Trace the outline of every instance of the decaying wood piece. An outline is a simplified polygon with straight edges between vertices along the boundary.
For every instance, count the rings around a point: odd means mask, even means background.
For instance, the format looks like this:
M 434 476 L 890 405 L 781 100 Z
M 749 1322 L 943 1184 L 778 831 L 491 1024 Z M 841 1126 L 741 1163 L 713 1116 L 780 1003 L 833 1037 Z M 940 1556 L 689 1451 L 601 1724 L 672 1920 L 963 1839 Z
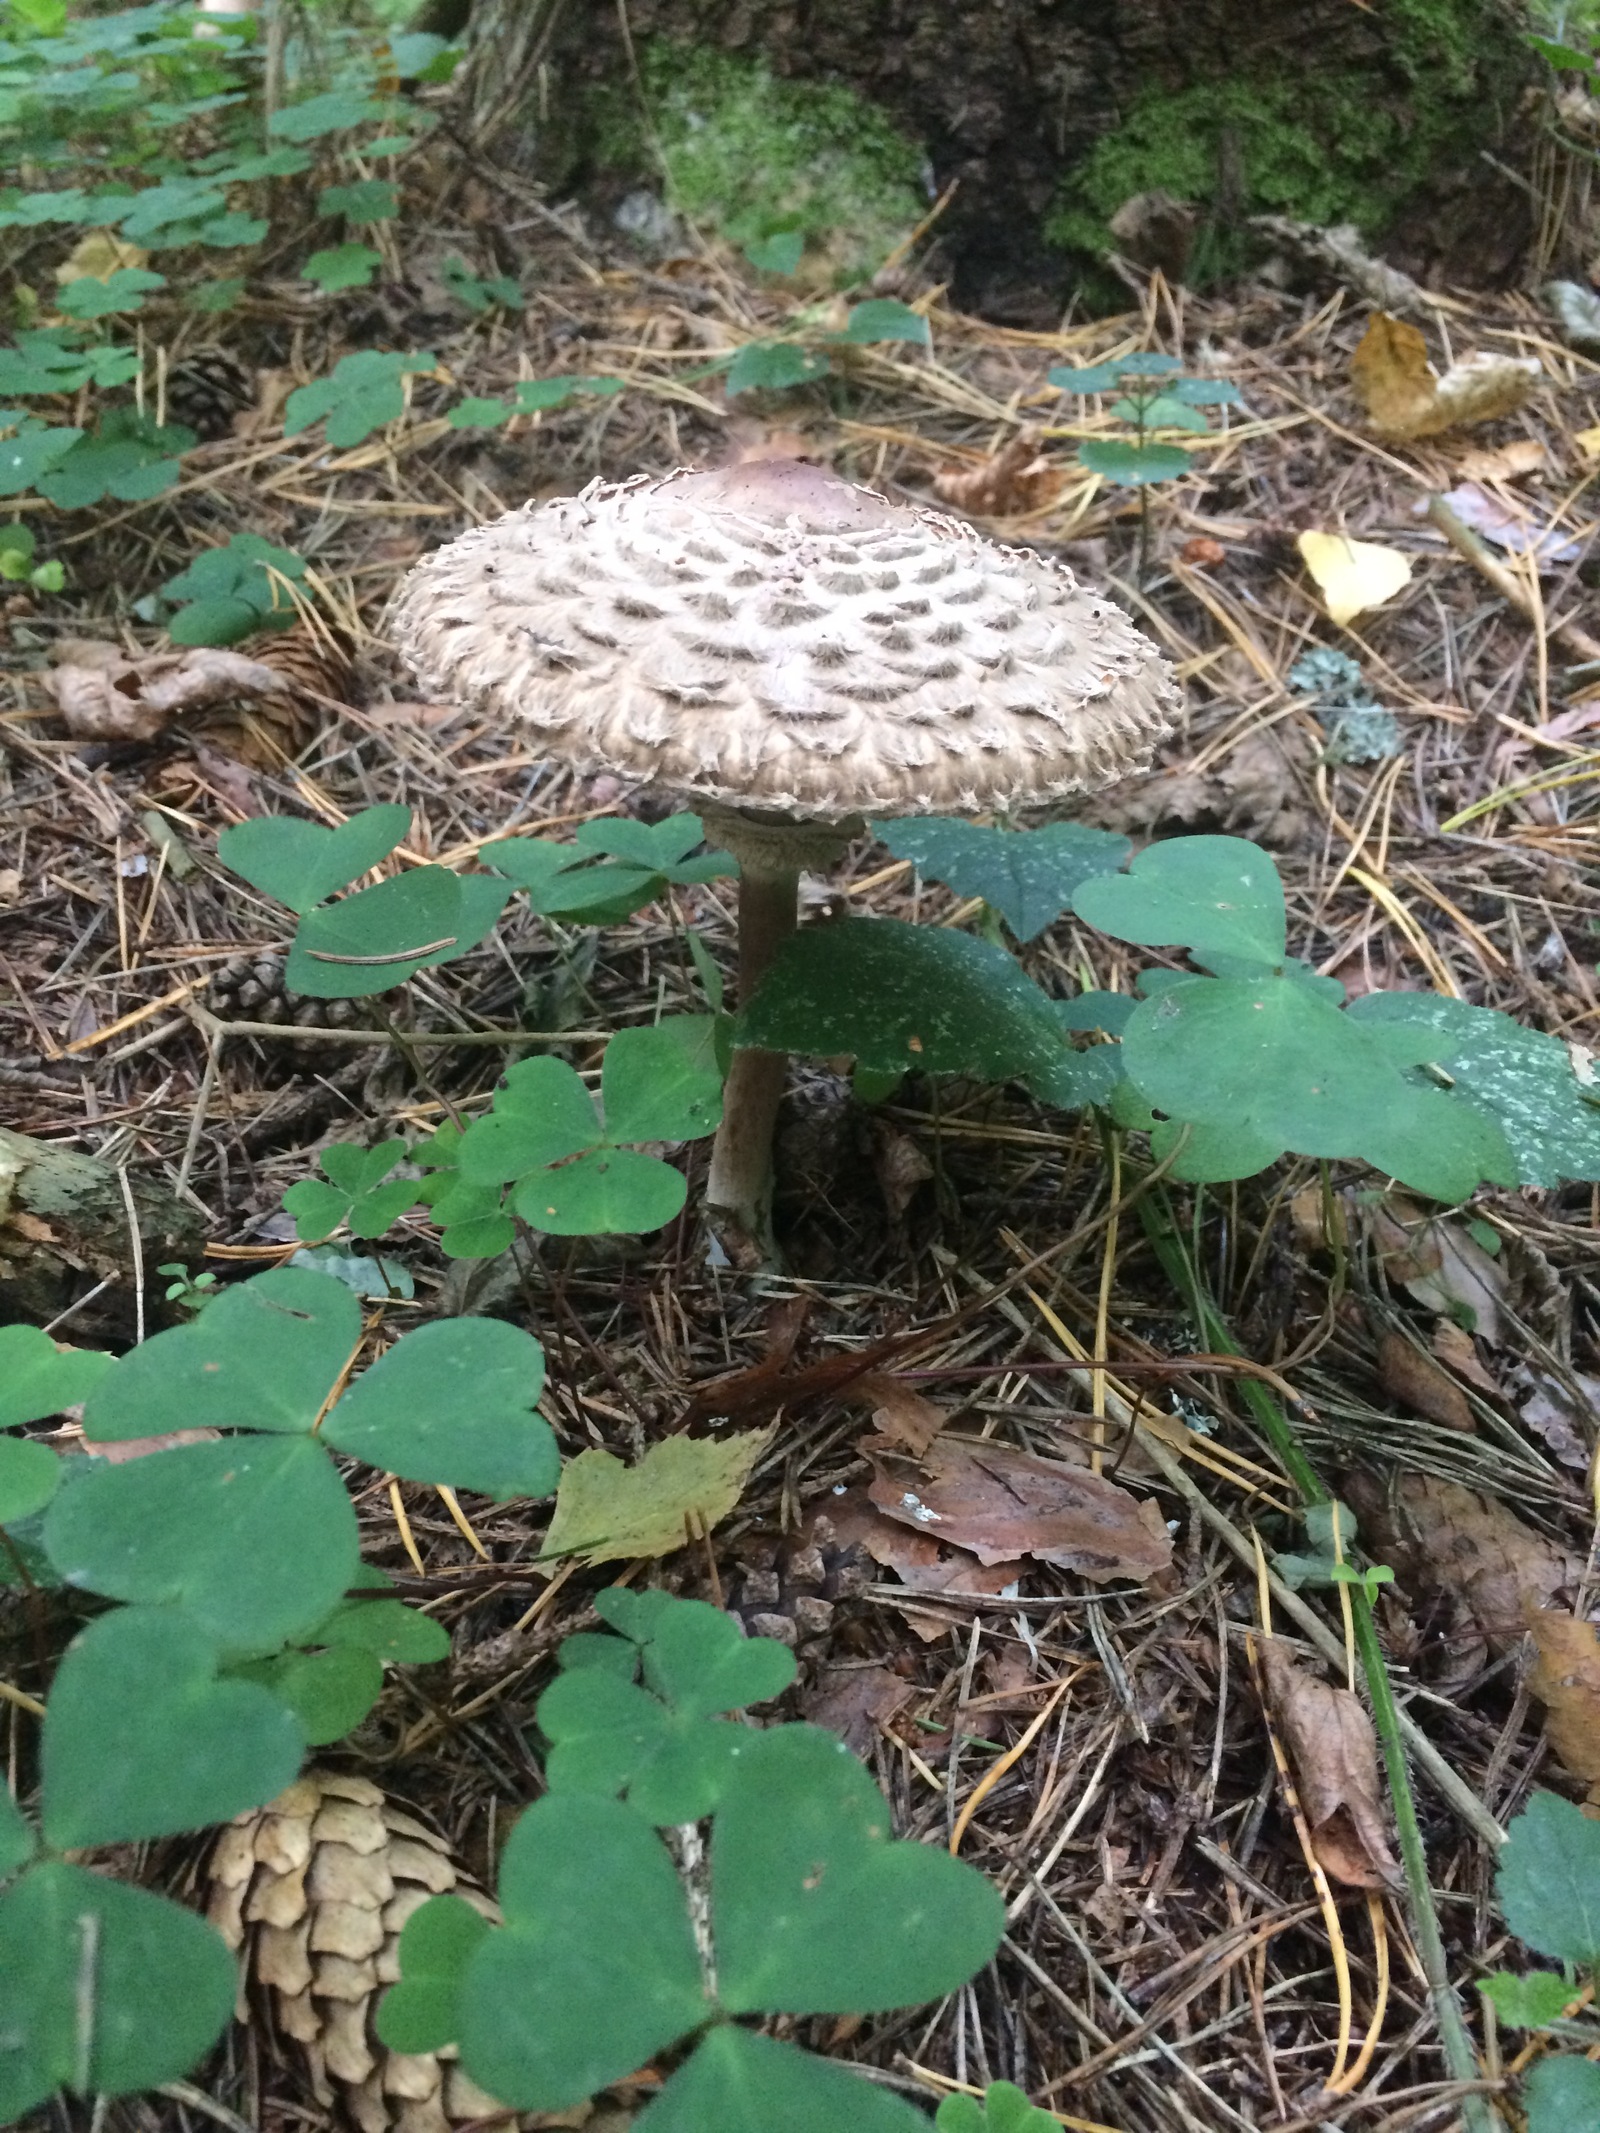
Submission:
M 125 1195 L 121 1173 L 106 1164 L 61 1146 L 0 1129 L 0 1317 L 47 1324 L 104 1280 L 111 1283 L 93 1303 L 74 1317 L 71 1337 L 78 1340 L 134 1335 L 134 1254 L 128 1194 L 138 1221 L 141 1254 L 148 1279 L 162 1261 L 198 1259 L 205 1239 L 197 1215 L 159 1183 L 129 1170 Z M 157 1318 L 164 1283 L 153 1282 L 146 1296 L 147 1316 Z

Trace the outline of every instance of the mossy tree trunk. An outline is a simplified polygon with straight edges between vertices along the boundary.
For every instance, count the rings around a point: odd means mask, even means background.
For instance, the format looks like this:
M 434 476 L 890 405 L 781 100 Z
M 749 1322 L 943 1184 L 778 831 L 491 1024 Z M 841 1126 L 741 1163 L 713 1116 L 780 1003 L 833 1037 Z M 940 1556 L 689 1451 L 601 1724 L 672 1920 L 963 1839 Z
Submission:
M 1069 290 L 1122 200 L 1155 188 L 1195 203 L 1202 217 L 1196 269 L 1235 264 L 1241 220 L 1253 211 L 1359 224 L 1411 269 L 1429 278 L 1491 284 L 1513 270 L 1526 230 L 1525 197 L 1480 154 L 1504 154 L 1532 63 L 1513 0 L 1089 0 L 623 0 L 595 0 L 471 0 L 483 85 L 504 118 L 508 78 L 520 73 L 526 92 L 514 124 L 532 131 L 535 165 L 558 188 L 655 178 L 650 129 L 638 123 L 632 173 L 617 146 L 616 109 L 656 90 L 680 55 L 692 74 L 707 59 L 765 69 L 783 82 L 855 91 L 917 154 L 932 193 L 960 181 L 939 229 L 959 302 L 993 314 L 1041 324 Z M 608 130 L 593 118 L 599 91 L 614 115 Z M 469 0 L 426 0 L 435 9 L 466 6 Z

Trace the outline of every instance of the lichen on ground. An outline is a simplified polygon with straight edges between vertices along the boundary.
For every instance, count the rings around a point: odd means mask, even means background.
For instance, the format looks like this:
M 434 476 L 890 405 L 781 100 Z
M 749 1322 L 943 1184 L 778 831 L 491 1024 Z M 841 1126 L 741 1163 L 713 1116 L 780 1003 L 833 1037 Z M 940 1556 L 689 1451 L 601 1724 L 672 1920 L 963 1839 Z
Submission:
M 791 230 L 804 234 L 811 264 L 842 284 L 870 275 L 926 211 L 922 152 L 875 106 L 843 86 L 778 80 L 763 64 L 660 38 L 640 48 L 640 82 L 650 121 L 649 148 L 639 121 L 637 98 L 606 92 L 598 115 L 600 159 L 614 168 L 664 166 L 670 202 L 680 213 L 741 248 Z
M 1236 272 L 1247 263 L 1251 240 L 1242 219 L 1256 213 L 1284 214 L 1318 225 L 1352 223 L 1369 235 L 1381 231 L 1412 193 L 1458 154 L 1472 159 L 1495 133 L 1492 89 L 1498 48 L 1515 40 L 1498 0 L 1393 0 L 1384 23 L 1393 92 L 1376 94 L 1373 68 L 1254 73 L 1141 90 L 1115 126 L 1064 179 L 1045 227 L 1050 241 L 1075 251 L 1102 254 L 1111 246 L 1108 219 L 1133 195 L 1158 188 L 1207 210 L 1187 278 L 1201 285 Z

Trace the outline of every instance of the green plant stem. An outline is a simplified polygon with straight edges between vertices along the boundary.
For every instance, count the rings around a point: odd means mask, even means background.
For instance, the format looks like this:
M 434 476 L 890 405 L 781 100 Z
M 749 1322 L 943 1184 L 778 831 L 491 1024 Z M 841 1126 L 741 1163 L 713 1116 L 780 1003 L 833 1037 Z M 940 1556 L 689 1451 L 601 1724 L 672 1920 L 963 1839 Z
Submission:
M 1359 1586 L 1347 1587 L 1358 1654 L 1384 1759 L 1404 1870 L 1413 1935 L 1426 1976 L 1447 2070 L 1455 2081 L 1475 2085 L 1481 2080 L 1477 2057 L 1452 1984 L 1405 1755 L 1399 1713 L 1368 1594 Z M 1195 1255 L 1185 1246 L 1168 1197 L 1164 1191 L 1139 1202 L 1141 1220 L 1166 1274 L 1194 1314 L 1202 1340 L 1217 1353 L 1245 1354 L 1202 1281 Z M 1331 1500 L 1270 1389 L 1257 1379 L 1240 1381 L 1241 1395 L 1306 1505 Z M 1475 2092 L 1462 2097 L 1462 2120 L 1469 2133 L 1503 2133 L 1503 2120 L 1488 2097 Z M 1198 1227 L 1200 1188 L 1196 1189 L 1196 1223 Z

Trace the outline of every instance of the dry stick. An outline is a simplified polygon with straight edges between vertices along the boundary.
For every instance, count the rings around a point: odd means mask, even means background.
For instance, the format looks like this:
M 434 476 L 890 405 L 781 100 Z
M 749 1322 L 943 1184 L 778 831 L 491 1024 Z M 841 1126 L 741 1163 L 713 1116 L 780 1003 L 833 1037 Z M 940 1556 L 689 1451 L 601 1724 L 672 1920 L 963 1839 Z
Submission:
M 1426 517 L 1460 555 L 1474 567 L 1499 596 L 1536 628 L 1540 619 L 1526 587 L 1492 555 L 1478 536 L 1465 524 L 1441 495 L 1430 495 L 1426 505 Z M 1581 663 L 1600 662 L 1600 643 L 1572 619 L 1547 624 L 1546 634 L 1566 646 Z

